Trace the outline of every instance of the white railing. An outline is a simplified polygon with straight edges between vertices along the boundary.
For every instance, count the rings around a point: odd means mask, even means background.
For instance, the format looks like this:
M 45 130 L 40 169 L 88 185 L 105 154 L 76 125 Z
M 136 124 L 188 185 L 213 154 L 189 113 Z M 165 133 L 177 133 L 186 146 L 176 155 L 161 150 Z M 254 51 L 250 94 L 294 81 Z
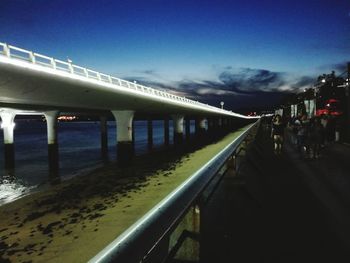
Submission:
M 177 251 L 176 247 L 182 243 L 177 243 L 171 250 L 167 251 L 160 256 L 159 249 L 167 238 L 173 233 L 175 229 L 189 211 L 190 207 L 194 207 L 200 203 L 201 208 L 206 205 L 212 194 L 217 191 L 217 186 L 225 175 L 228 168 L 226 164 L 229 159 L 238 156 L 240 152 L 240 147 L 248 140 L 248 136 L 259 126 L 260 122 L 259 120 L 248 127 L 230 143 L 210 160 L 199 169 L 161 201 L 102 250 L 98 254 L 88 261 L 88 263 L 132 262 L 154 262 L 154 251 L 158 256 L 156 262 L 172 262 L 172 252 Z
M 179 96 L 159 90 L 158 90 L 128 81 L 124 80 L 105 74 L 73 64 L 69 62 L 64 61 L 36 53 L 0 42 L 0 54 L 6 57 L 28 62 L 37 65 L 54 69 L 59 71 L 68 73 L 82 77 L 99 81 L 119 86 L 138 91 L 156 96 L 173 100 L 187 104 L 202 106 L 202 107 L 226 114 L 232 115 L 233 112 L 224 110 L 219 108 L 183 97 Z M 239 117 L 247 118 L 247 116 L 236 114 L 238 118 Z

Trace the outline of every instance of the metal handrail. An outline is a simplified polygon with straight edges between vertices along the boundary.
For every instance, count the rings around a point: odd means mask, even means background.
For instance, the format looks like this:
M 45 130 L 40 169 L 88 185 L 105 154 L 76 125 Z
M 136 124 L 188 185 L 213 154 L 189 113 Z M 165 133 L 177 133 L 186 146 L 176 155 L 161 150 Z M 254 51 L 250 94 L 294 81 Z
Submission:
M 203 192 L 223 166 L 230 156 L 234 154 L 236 150 L 250 132 L 259 122 L 259 120 L 251 125 L 228 145 L 201 168 L 197 171 L 153 208 L 106 247 L 89 261 L 89 263 L 126 262 L 141 262 L 154 247 L 161 243 L 162 239 L 171 232 L 174 227 L 179 223 L 188 210 L 199 198 Z
M 86 68 L 64 61 L 53 58 L 20 48 L 0 42 L 0 55 L 6 56 L 6 57 L 23 61 L 37 65 L 72 74 L 77 76 L 95 80 L 132 89 L 145 93 L 187 104 L 196 105 L 220 112 L 224 114 L 247 119 L 253 118 L 229 111 L 225 110 L 183 97 L 168 93 L 163 91 L 159 92 L 151 87 L 148 87 L 128 81 L 124 80 Z M 74 69 L 79 69 L 83 72 L 76 72 Z

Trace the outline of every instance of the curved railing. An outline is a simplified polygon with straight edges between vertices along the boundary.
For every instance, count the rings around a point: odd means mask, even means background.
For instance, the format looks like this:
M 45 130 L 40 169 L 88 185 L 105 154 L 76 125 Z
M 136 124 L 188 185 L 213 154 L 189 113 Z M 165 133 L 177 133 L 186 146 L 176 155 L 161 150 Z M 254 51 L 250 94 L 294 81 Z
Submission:
M 258 121 L 250 125 L 236 138 L 202 167 L 192 175 L 159 203 L 112 242 L 89 261 L 89 263 L 129 262 L 153 262 L 146 259 L 161 242 L 161 241 L 173 231 L 175 226 L 182 220 L 188 209 L 200 200 L 204 192 L 211 184 L 216 176 L 223 176 L 225 173 L 219 174 L 219 173 L 230 158 L 239 154 L 239 149 L 243 142 L 247 140 L 248 136 L 261 123 Z M 209 191 L 215 191 L 215 187 Z
M 206 104 L 183 97 L 179 96 L 156 89 L 118 78 L 73 64 L 69 59 L 67 62 L 43 55 L 30 51 L 3 43 L 0 42 L 0 54 L 6 57 L 23 61 L 33 64 L 72 74 L 78 76 L 83 77 L 126 88 L 164 98 L 187 104 L 196 105 L 204 107 L 215 112 L 242 118 L 251 118 L 251 117 L 225 110 Z

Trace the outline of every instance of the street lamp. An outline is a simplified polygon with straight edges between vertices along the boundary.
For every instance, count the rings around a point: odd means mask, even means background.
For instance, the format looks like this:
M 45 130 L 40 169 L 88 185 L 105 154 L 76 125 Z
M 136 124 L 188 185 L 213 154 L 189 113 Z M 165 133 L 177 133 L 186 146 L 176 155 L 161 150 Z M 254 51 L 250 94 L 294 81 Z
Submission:
M 220 102 L 221 108 L 222 109 L 223 109 L 224 103 L 223 101 Z

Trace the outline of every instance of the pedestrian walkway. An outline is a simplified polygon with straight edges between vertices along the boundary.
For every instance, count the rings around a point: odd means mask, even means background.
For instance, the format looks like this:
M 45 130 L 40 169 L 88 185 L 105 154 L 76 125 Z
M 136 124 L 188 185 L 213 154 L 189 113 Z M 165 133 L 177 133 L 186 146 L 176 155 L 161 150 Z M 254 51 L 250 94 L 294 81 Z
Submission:
M 350 147 L 339 144 L 329 145 L 322 154 L 322 158 L 318 160 L 302 160 L 294 147 L 286 142 L 282 155 L 278 156 L 274 155 L 272 142 L 268 131 L 260 131 L 255 141 L 250 147 L 239 175 L 235 177 L 226 176 L 223 180 L 203 214 L 201 252 L 201 262 L 238 262 L 279 262 L 283 263 L 292 262 L 350 262 L 350 170 Z

